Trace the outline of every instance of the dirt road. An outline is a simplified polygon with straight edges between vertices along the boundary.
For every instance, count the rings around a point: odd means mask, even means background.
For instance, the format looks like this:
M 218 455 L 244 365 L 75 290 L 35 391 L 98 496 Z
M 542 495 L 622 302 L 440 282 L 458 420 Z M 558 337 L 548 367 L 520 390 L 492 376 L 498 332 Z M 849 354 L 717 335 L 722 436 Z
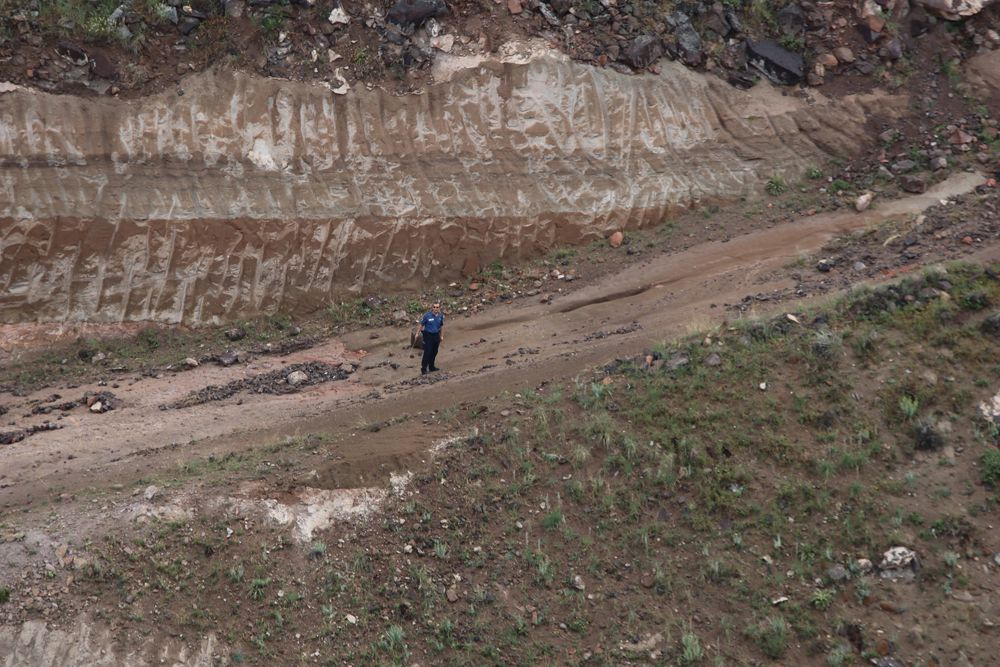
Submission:
M 704 243 L 678 253 L 661 255 L 621 270 L 550 303 L 522 301 L 470 317 L 450 316 L 440 362 L 445 371 L 421 379 L 416 352 L 407 349 L 408 329 L 364 330 L 282 358 L 265 357 L 227 368 L 204 366 L 167 377 L 122 379 L 113 391 L 123 403 L 118 409 L 98 415 L 81 409 L 62 419 L 63 429 L 40 433 L 0 449 L 0 504 L 7 509 L 28 506 L 83 488 L 131 482 L 198 456 L 247 449 L 310 433 L 350 434 L 369 424 L 482 400 L 499 394 L 531 388 L 549 380 L 570 378 L 587 368 L 636 353 L 665 338 L 719 322 L 733 314 L 723 306 L 740 302 L 745 296 L 792 288 L 795 282 L 774 271 L 819 248 L 836 236 L 870 226 L 892 217 L 911 216 L 942 199 L 967 192 L 984 181 L 980 174 L 960 173 L 922 195 L 887 203 L 868 211 L 818 215 L 724 241 Z M 287 395 L 239 393 L 230 398 L 177 409 L 159 408 L 208 385 L 218 385 L 308 361 L 358 363 L 358 370 L 348 378 Z M 339 485 L 349 486 L 391 457 L 396 461 L 421 454 L 434 436 L 423 438 L 353 438 L 341 451 Z M 55 390 L 68 396 L 107 388 L 94 385 L 64 390 L 52 387 L 7 405 L 19 429 L 51 418 L 40 415 L 21 417 L 33 401 L 43 400 Z

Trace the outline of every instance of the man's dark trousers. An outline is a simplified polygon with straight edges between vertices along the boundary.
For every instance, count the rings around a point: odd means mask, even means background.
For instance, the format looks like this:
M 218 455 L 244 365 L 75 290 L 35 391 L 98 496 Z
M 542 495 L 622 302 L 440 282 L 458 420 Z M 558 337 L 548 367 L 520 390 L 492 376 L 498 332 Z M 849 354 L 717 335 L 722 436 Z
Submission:
M 441 337 L 440 332 L 434 333 L 426 331 L 422 332 L 423 340 L 423 355 L 421 363 L 421 373 L 436 369 L 435 364 L 436 356 L 439 348 Z

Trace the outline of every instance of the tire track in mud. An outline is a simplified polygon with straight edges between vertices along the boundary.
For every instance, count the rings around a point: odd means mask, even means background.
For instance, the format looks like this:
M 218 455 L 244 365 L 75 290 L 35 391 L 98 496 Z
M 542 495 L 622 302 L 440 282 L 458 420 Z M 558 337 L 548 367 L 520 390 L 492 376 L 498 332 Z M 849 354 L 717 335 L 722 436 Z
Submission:
M 904 102 L 894 98 L 857 98 L 808 104 L 763 85 L 748 93 L 667 62 L 661 75 L 627 76 L 544 54 L 520 62 L 470 61 L 447 73 L 420 95 L 397 97 L 363 89 L 339 98 L 320 86 L 255 78 L 220 70 L 184 79 L 182 97 L 173 90 L 137 103 L 55 96 L 22 90 L 0 95 L 0 114 L 9 128 L 0 135 L 0 321 L 144 321 L 199 323 L 274 311 L 303 312 L 324 306 L 332 295 L 379 286 L 415 286 L 428 279 L 446 280 L 497 260 L 520 260 L 557 245 L 588 242 L 612 230 L 657 222 L 681 207 L 751 195 L 774 173 L 793 179 L 831 154 L 850 155 L 864 147 L 863 127 L 872 115 Z

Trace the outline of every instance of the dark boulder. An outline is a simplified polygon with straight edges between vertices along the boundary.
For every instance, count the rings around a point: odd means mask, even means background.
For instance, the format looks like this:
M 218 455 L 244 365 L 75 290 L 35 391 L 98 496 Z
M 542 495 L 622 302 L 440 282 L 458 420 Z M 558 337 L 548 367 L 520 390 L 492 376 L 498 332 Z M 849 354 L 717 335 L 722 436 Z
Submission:
M 803 34 L 805 30 L 805 14 L 800 6 L 794 4 L 789 4 L 777 12 L 777 23 L 783 34 L 788 35 L 797 36 Z
M 444 0 L 398 0 L 387 13 L 386 20 L 401 26 L 418 26 L 430 18 L 439 16 L 447 12 L 447 7 Z
M 703 44 L 700 36 L 692 24 L 690 17 L 682 12 L 675 11 L 668 17 L 667 22 L 673 27 L 677 41 L 677 51 L 682 61 L 689 66 L 697 66 L 702 64 L 704 60 Z
M 1000 338 L 1000 311 L 984 319 L 981 325 L 981 330 L 985 333 L 995 337 Z
M 185 16 L 179 20 L 177 28 L 182 35 L 189 35 L 199 26 L 201 21 L 195 17 Z
M 654 63 L 662 57 L 664 53 L 664 48 L 661 40 L 657 37 L 653 35 L 642 35 L 632 40 L 625 49 L 622 56 L 626 63 L 636 69 L 642 69 Z
M 900 187 L 905 191 L 910 193 L 919 194 L 926 192 L 928 185 L 926 178 L 920 175 L 904 175 L 899 178 Z
M 757 42 L 747 39 L 746 44 L 747 57 L 749 64 L 760 71 L 772 81 L 782 85 L 793 85 L 801 82 L 804 75 L 804 61 L 801 55 L 792 52 L 782 47 L 772 40 L 765 40 Z

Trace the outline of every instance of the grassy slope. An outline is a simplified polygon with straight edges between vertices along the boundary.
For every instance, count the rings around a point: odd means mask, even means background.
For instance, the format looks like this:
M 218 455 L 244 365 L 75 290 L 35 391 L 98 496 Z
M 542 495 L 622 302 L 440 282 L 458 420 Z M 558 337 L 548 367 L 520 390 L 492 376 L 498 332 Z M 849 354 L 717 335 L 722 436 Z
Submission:
M 83 586 L 101 599 L 99 616 L 138 633 L 163 630 L 197 636 L 213 630 L 235 647 L 234 660 L 260 664 L 314 663 L 343 664 L 511 664 L 646 661 L 661 663 L 752 664 L 779 658 L 787 664 L 861 664 L 862 657 L 892 653 L 915 665 L 931 657 L 950 665 L 963 650 L 976 665 L 988 655 L 977 639 L 982 620 L 962 598 L 980 599 L 996 575 L 979 566 L 998 547 L 987 526 L 996 516 L 997 489 L 983 484 L 985 456 L 996 457 L 997 433 L 978 413 L 977 405 L 1000 389 L 1000 340 L 981 331 L 981 320 L 1000 303 L 1000 281 L 982 268 L 963 266 L 913 279 L 893 288 L 857 293 L 817 313 L 749 322 L 663 346 L 650 369 L 639 359 L 616 364 L 574 384 L 545 386 L 504 398 L 510 414 L 475 405 L 451 416 L 458 432 L 476 426 L 480 433 L 451 448 L 415 476 L 406 497 L 390 500 L 383 515 L 358 528 L 330 530 L 309 548 L 289 542 L 285 531 L 213 516 L 140 528 L 135 536 L 98 542 Z M 860 572 L 858 558 L 878 560 L 895 544 L 914 548 L 923 562 L 915 583 L 891 583 Z M 847 568 L 848 579 L 834 584 L 826 574 L 837 563 Z M 294 470 L 294 445 L 275 459 Z M 947 297 L 920 290 L 945 286 Z M 653 637 L 644 649 L 623 647 Z M 705 363 L 714 352 L 721 364 Z

